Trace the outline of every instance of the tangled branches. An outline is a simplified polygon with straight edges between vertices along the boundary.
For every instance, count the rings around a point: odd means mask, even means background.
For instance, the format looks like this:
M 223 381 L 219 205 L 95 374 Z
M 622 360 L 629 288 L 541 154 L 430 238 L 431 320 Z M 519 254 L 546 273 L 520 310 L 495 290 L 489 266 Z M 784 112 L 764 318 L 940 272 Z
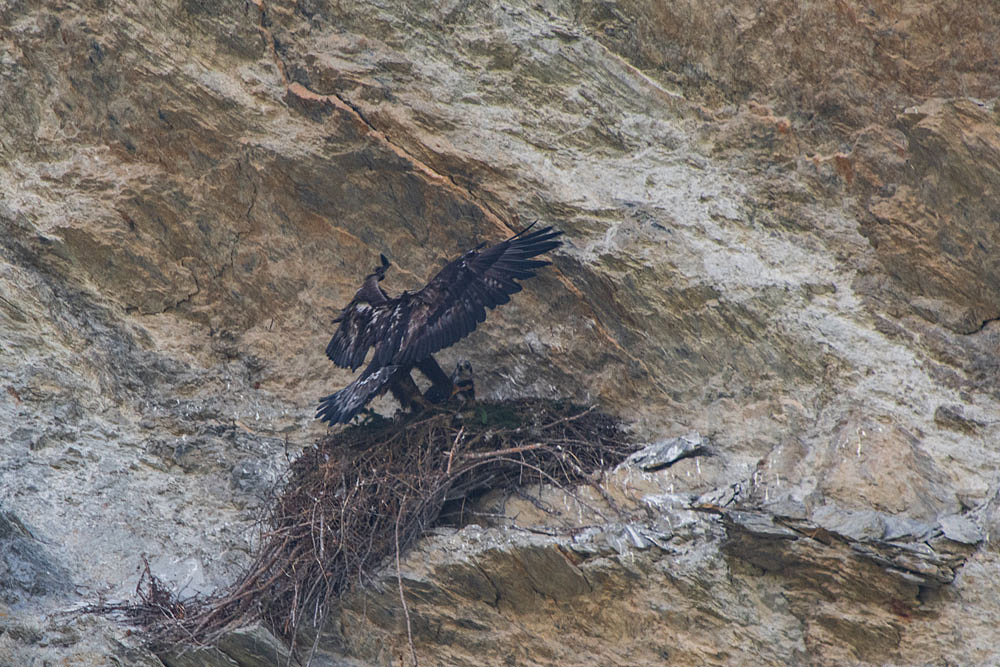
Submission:
M 279 634 L 293 640 L 304 622 L 315 627 L 323 623 L 331 602 L 351 586 L 364 583 L 367 576 L 413 542 L 428 527 L 435 523 L 445 505 L 491 489 L 508 489 L 541 481 L 562 486 L 589 481 L 592 474 L 620 462 L 633 450 L 617 421 L 605 414 L 558 401 L 525 399 L 514 402 L 483 402 L 461 414 L 439 412 L 408 419 L 382 420 L 333 434 L 303 453 L 292 465 L 282 490 L 269 505 L 261 544 L 250 568 L 231 588 L 196 605 L 188 601 L 181 617 L 169 610 L 177 602 L 153 595 L 137 606 L 154 642 L 163 648 L 181 643 L 211 643 L 228 630 L 263 618 Z

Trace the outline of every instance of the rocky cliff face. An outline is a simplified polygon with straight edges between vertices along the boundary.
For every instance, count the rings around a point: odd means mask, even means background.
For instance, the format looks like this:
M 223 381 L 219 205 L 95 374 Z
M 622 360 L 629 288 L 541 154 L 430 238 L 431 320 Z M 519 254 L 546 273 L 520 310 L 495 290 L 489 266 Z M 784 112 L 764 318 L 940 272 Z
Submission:
M 415 650 L 425 664 L 659 664 L 996 662 L 1000 591 L 997 576 L 1000 295 L 999 9 L 993 3 L 813 3 L 509 2 L 385 3 L 189 0 L 156 3 L 1 1 L 0 25 L 0 664 L 160 664 L 113 622 L 56 613 L 102 596 L 123 597 L 135 586 L 140 553 L 179 590 L 203 592 L 228 581 L 247 558 L 258 500 L 295 454 L 323 431 L 311 418 L 316 399 L 349 381 L 322 354 L 334 316 L 382 251 L 395 262 L 385 285 L 390 292 L 416 288 L 450 257 L 538 218 L 567 232 L 554 266 L 440 360 L 472 359 L 480 392 L 495 397 L 535 394 L 591 401 L 627 419 L 651 442 L 695 430 L 707 436 L 707 452 L 655 473 L 630 463 L 606 482 L 630 519 L 565 504 L 558 518 L 519 500 L 505 506 L 516 521 L 429 536 L 403 564 Z M 383 587 L 344 600 L 317 659 L 387 663 L 410 658 L 394 569 Z M 194 664 L 269 663 L 283 649 L 252 633 L 222 654 L 187 654 Z

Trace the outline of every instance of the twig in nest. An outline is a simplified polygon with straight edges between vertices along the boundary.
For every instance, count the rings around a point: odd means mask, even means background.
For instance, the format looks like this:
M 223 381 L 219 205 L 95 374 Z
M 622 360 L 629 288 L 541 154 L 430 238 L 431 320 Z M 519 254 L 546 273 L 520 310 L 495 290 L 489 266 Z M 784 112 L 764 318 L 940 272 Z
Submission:
M 542 427 L 542 430 L 546 430 L 559 424 L 577 420 L 592 412 L 597 406 L 593 405 L 575 415 L 571 415 L 552 422 Z
M 467 454 L 463 457 L 466 459 L 489 459 L 495 457 L 501 457 L 513 454 L 539 449 L 548 446 L 544 443 L 536 443 L 526 445 L 498 450 Z
M 454 454 L 456 450 L 460 440 L 465 431 L 465 427 L 463 425 L 458 432 L 454 440 L 453 445 L 450 451 L 449 450 L 447 465 L 445 474 L 450 476 L 452 464 Z
M 406 622 L 408 642 L 410 650 L 412 662 L 414 667 L 418 667 L 418 661 L 412 636 L 412 631 L 410 617 L 404 593 L 400 569 L 399 527 L 406 498 L 405 492 L 400 502 L 399 510 L 397 514 L 394 533 L 395 541 L 395 556 L 396 574 L 401 602 Z

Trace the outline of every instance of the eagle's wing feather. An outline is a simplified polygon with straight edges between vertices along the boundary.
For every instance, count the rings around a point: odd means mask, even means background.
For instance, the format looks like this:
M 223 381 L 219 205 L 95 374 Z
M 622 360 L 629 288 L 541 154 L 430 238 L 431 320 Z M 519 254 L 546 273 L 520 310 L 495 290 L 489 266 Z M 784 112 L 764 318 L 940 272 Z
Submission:
M 369 349 L 384 341 L 394 312 L 394 300 L 375 305 L 362 302 L 351 302 L 334 321 L 341 323 L 326 348 L 327 357 L 338 366 L 355 370 L 363 364 Z
M 489 247 L 480 246 L 447 265 L 420 291 L 405 295 L 398 300 L 406 302 L 409 311 L 405 331 L 392 359 L 393 364 L 411 364 L 453 344 L 473 331 L 486 317 L 486 311 L 508 302 L 511 295 L 523 289 L 517 280 L 533 277 L 538 268 L 548 265 L 548 261 L 530 259 L 560 245 L 560 231 L 548 227 L 527 234 L 523 233 Z

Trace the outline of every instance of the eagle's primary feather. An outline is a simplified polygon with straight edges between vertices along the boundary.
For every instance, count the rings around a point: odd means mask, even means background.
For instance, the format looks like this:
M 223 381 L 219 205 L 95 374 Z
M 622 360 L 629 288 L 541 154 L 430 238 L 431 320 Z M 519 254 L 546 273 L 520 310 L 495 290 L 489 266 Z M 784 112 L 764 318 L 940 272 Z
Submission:
M 395 298 L 388 297 L 378 284 L 390 264 L 383 255 L 380 266 L 367 276 L 362 287 L 336 320 L 339 326 L 326 349 L 327 356 L 337 365 L 355 370 L 363 364 L 369 349 L 374 347 L 373 359 L 359 377 L 344 389 L 322 399 L 316 417 L 331 423 L 346 423 L 370 401 L 418 364 L 472 332 L 486 317 L 486 311 L 508 302 L 511 295 L 523 289 L 517 281 L 535 276 L 535 271 L 551 262 L 533 258 L 559 246 L 561 231 L 548 227 L 530 233 L 526 230 L 502 242 L 489 246 L 482 244 L 448 264 L 421 290 L 404 293 Z

